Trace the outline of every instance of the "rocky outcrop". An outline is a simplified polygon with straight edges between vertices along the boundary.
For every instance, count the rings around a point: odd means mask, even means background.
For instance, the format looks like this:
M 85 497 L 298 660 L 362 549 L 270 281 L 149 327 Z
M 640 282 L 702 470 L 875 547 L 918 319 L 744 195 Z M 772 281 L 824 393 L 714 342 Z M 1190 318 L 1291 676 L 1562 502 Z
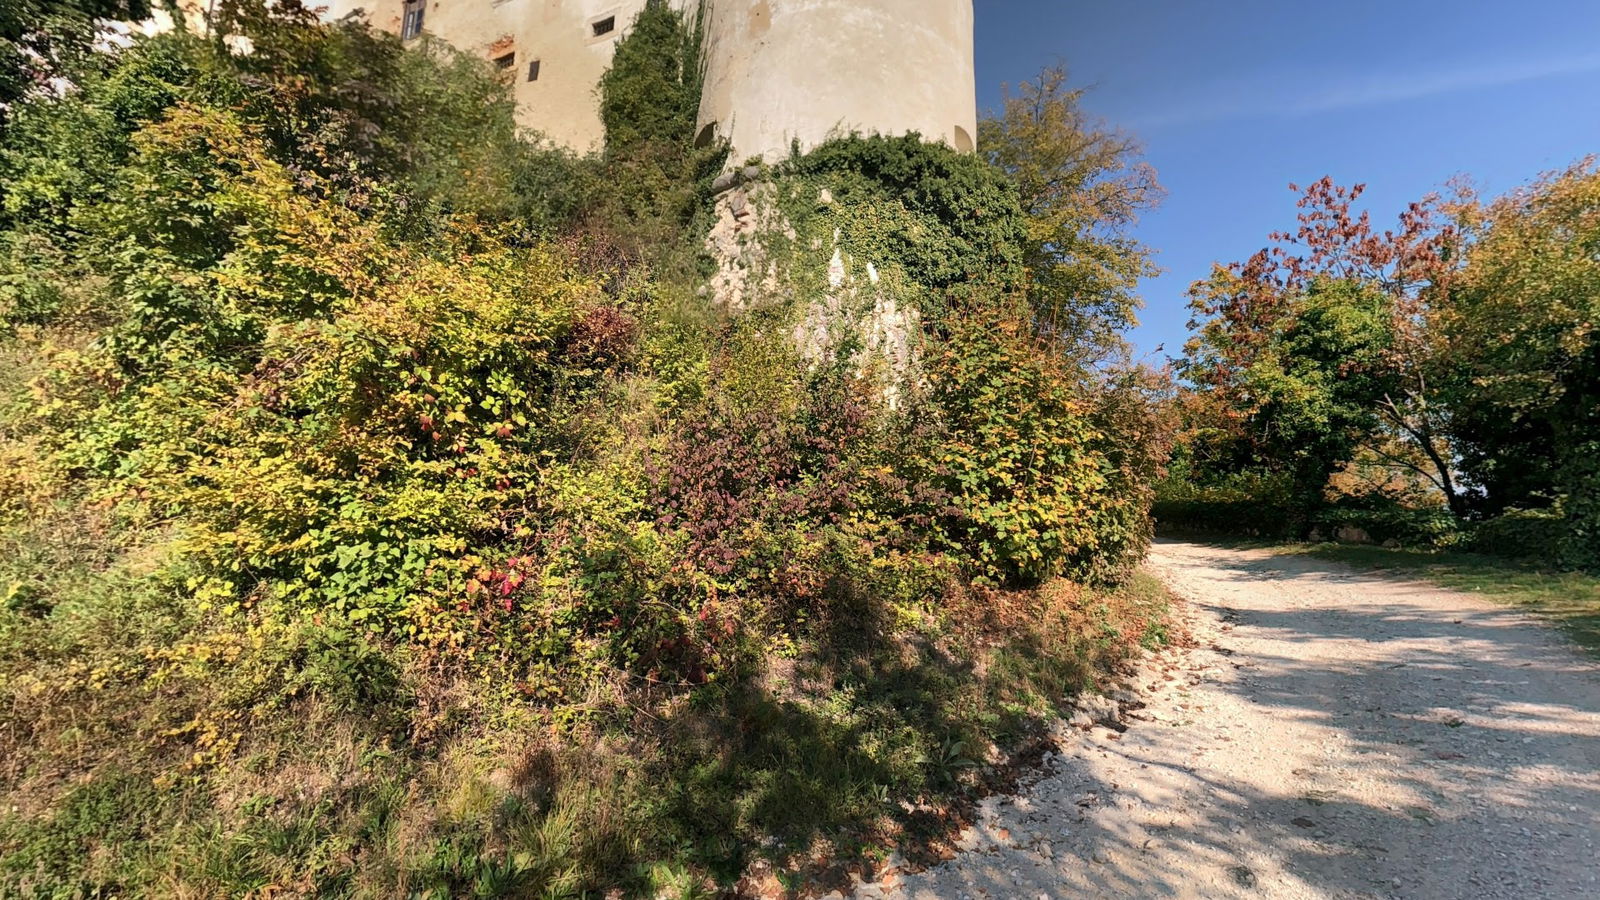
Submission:
M 802 359 L 814 367 L 829 364 L 845 355 L 859 376 L 877 381 L 887 406 L 898 409 L 911 389 L 921 384 L 921 318 L 918 309 L 898 296 L 895 285 L 881 273 L 876 260 L 853 258 L 844 247 L 838 229 L 824 236 L 799 234 L 779 204 L 781 187 L 778 182 L 741 179 L 732 183 L 715 201 L 715 221 L 705 244 L 716 268 L 706 288 L 714 304 L 731 313 L 793 305 L 792 341 Z M 837 201 L 825 187 L 815 193 L 814 202 L 825 209 Z

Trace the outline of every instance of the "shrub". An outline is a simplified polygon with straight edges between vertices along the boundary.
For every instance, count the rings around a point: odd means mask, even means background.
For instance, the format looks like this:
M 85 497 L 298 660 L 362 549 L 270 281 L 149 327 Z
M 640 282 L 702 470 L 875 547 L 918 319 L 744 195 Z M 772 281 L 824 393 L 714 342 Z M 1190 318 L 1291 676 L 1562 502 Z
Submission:
M 1378 502 L 1366 505 L 1338 505 L 1314 511 L 1310 517 L 1311 532 L 1304 536 L 1318 534 L 1328 539 L 1335 539 L 1341 528 L 1355 528 L 1366 534 L 1373 542 L 1392 543 L 1415 548 L 1444 548 L 1453 546 L 1463 538 L 1462 524 L 1448 510 L 1440 507 L 1414 508 L 1391 502 Z
M 1559 474 L 1564 491 L 1563 506 L 1567 522 L 1567 530 L 1559 546 L 1558 560 L 1567 567 L 1600 571 L 1600 441 L 1592 441 L 1578 446 L 1564 461 Z
M 1175 437 L 1177 423 L 1171 401 L 1172 384 L 1169 375 L 1140 366 L 1105 367 L 1098 380 L 1092 419 L 1105 438 L 1100 446 L 1110 466 L 1109 492 L 1115 499 L 1100 527 L 1101 541 L 1096 560 L 1083 574 L 1091 581 L 1119 583 L 1127 579 L 1144 559 L 1155 532 L 1151 511 L 1159 481 L 1164 477 Z
M 1557 509 L 1509 510 L 1498 516 L 1479 523 L 1472 529 L 1466 547 L 1474 552 L 1516 559 L 1538 560 L 1547 563 L 1558 559 L 1569 529 L 1565 516 Z
M 576 216 L 584 181 L 582 167 L 570 153 L 544 148 L 523 139 L 514 121 L 515 103 L 486 60 L 430 42 L 409 51 L 396 37 L 352 24 L 322 26 L 301 4 L 264 4 L 250 0 L 225 6 L 241 14 L 231 32 L 250 37 L 253 51 L 244 55 L 182 29 L 135 41 L 126 51 L 107 51 L 69 73 L 78 89 L 59 100 L 19 104 L 0 150 L 0 222 L 47 232 L 60 241 L 72 241 L 95 224 L 97 206 L 123 179 L 117 171 L 133 151 L 131 136 L 182 107 L 226 113 L 262 139 L 266 158 L 297 173 L 309 173 L 324 182 L 322 189 L 359 213 L 371 213 L 374 190 L 384 195 L 388 227 L 420 238 L 430 233 L 434 222 L 452 215 L 468 215 L 549 233 Z
M 1121 569 L 1127 557 L 1141 557 L 1148 536 L 1141 492 L 1134 485 L 1120 484 L 1119 468 L 1107 452 L 1113 437 L 1098 429 L 1085 375 L 1034 344 L 1024 317 L 979 309 L 951 318 L 944 341 L 929 349 L 931 397 L 945 421 L 946 435 L 934 453 L 943 484 L 960 516 L 945 519 L 947 531 L 980 576 L 1002 582 L 1033 583 L 1055 575 L 1083 578 Z
M 1235 536 L 1270 539 L 1295 538 L 1304 533 L 1304 519 L 1289 508 L 1271 500 L 1237 499 L 1210 499 L 1196 498 L 1158 500 L 1153 504 L 1152 513 L 1157 533 L 1170 535 Z
M 492 558 L 497 546 L 510 546 L 534 518 L 542 461 L 564 441 L 562 415 L 609 371 L 616 335 L 580 323 L 609 318 L 594 285 L 574 278 L 560 259 L 542 251 L 488 250 L 443 261 L 401 252 L 383 263 L 394 277 L 329 320 L 287 324 L 274 328 L 251 379 L 208 422 L 206 447 L 172 502 L 192 517 L 196 545 L 240 591 L 267 580 L 279 594 L 388 627 L 423 628 L 409 608 L 427 584 L 459 589 L 477 557 Z M 471 603 L 501 603 L 503 598 L 469 597 Z
M 183 519 L 197 557 L 209 563 L 212 580 L 203 595 L 240 601 L 267 584 L 275 595 L 434 642 L 455 633 L 412 606 L 431 591 L 460 588 L 481 559 L 518 557 L 513 541 L 536 503 L 540 468 L 565 439 L 565 416 L 631 357 L 636 324 L 565 258 L 551 251 L 513 248 L 488 230 L 461 224 L 424 251 L 397 244 L 329 199 L 326 182 L 273 163 L 262 134 L 229 115 L 181 106 L 133 136 L 123 182 L 102 206 L 97 226 L 116 303 L 101 314 L 113 319 L 100 343 L 80 353 L 62 355 L 41 386 L 63 462 L 113 480 L 106 487 Z
M 1259 538 L 1265 540 L 1335 540 L 1341 529 L 1358 529 L 1375 543 L 1393 542 L 1407 547 L 1440 548 L 1455 546 L 1463 537 L 1461 524 L 1448 510 L 1436 507 L 1414 508 L 1379 497 L 1356 498 L 1309 508 L 1286 499 L 1282 478 L 1262 478 L 1243 474 L 1222 484 L 1201 487 L 1185 483 L 1164 485 L 1152 509 L 1159 531 L 1163 534 Z
M 1196 484 L 1190 464 L 1192 447 L 1180 447 L 1169 472 L 1155 487 L 1152 513 L 1158 533 L 1175 534 L 1257 537 L 1267 539 L 1299 538 L 1305 534 L 1306 515 L 1291 499 L 1293 490 L 1288 475 L 1246 471 Z

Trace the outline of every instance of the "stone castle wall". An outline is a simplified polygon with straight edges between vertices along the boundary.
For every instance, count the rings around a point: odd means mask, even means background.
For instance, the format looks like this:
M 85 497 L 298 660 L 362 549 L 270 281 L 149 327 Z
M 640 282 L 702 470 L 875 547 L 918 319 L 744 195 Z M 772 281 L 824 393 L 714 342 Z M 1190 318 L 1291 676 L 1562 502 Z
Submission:
M 852 132 L 900 134 L 914 132 L 970 152 L 977 129 L 973 46 L 973 0 L 706 0 L 706 87 L 700 114 L 701 136 L 728 138 L 735 165 L 756 156 L 770 161 L 786 155 L 793 141 L 808 149 L 834 135 Z M 603 141 L 596 92 L 598 81 L 609 66 L 615 45 L 647 0 L 422 0 L 424 30 L 462 49 L 503 63 L 518 104 L 520 122 L 579 152 L 598 149 Z M 326 0 L 328 20 L 359 13 L 373 26 L 400 34 L 409 0 Z M 671 0 L 691 15 L 703 7 L 698 0 Z M 599 34 L 595 26 L 609 19 L 614 27 Z

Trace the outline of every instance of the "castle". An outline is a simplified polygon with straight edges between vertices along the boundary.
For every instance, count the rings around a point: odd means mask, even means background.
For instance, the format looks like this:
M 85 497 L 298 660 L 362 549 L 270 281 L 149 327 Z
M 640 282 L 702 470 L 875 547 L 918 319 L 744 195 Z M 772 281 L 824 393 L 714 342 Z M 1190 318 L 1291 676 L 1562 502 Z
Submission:
M 843 133 L 919 134 L 966 152 L 974 149 L 976 106 L 972 0 L 671 0 L 675 6 L 705 17 L 705 85 L 698 122 L 698 141 L 729 140 L 735 163 L 755 157 L 772 160 L 787 154 L 794 141 L 806 149 Z M 649 0 L 328 0 L 327 19 L 357 16 L 408 41 L 427 33 L 489 59 L 513 85 L 520 123 L 580 153 L 600 148 L 603 138 L 595 87 L 610 64 L 615 44 Z

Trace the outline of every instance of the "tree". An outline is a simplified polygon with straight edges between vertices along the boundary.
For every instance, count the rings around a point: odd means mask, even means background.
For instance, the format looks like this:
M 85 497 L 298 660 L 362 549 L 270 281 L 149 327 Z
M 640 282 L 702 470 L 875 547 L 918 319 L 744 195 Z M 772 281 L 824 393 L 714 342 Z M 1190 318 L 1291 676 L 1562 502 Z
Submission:
M 1355 455 L 1356 450 L 1380 427 L 1375 408 L 1394 386 L 1391 370 L 1382 362 L 1391 349 L 1390 306 L 1388 297 L 1355 282 L 1326 278 L 1311 282 L 1294 301 L 1294 314 L 1277 316 L 1257 338 L 1250 356 L 1238 366 L 1218 365 L 1234 348 L 1216 342 L 1205 349 L 1193 348 L 1182 370 L 1191 381 L 1205 384 L 1232 414 L 1232 435 L 1243 445 L 1236 455 L 1246 466 L 1288 476 L 1300 506 L 1316 506 L 1329 475 Z
M 611 66 L 599 83 L 600 113 L 606 134 L 603 161 L 589 218 L 634 256 L 652 260 L 660 267 L 692 276 L 697 251 L 687 239 L 688 226 L 700 207 L 710 181 L 726 159 L 727 149 L 721 141 L 698 147 L 695 132 L 703 79 L 700 57 L 703 35 L 697 16 L 693 24 L 662 0 L 650 0 L 616 47 Z
M 1152 251 L 1128 234 L 1141 212 L 1157 206 L 1164 193 L 1151 166 L 1141 160 L 1141 147 L 1135 138 L 1106 126 L 1082 109 L 1083 89 L 1069 88 L 1067 70 L 1055 65 L 1005 96 L 1001 112 L 979 122 L 980 150 L 989 163 L 1004 171 L 1018 187 L 1028 224 L 1026 251 L 1032 286 L 1030 291 L 1039 330 L 1094 358 L 1122 349 L 1121 332 L 1133 325 L 1141 303 L 1137 293 L 1139 279 L 1156 274 Z
M 1215 391 L 1246 421 L 1272 413 L 1256 389 L 1261 368 L 1290 364 L 1306 378 L 1306 363 L 1322 367 L 1315 374 L 1317 382 L 1346 384 L 1340 391 L 1370 407 L 1372 415 L 1362 434 L 1324 435 L 1310 444 L 1330 453 L 1337 445 L 1344 459 L 1323 456 L 1319 467 L 1303 468 L 1300 478 L 1317 479 L 1318 469 L 1345 462 L 1358 444 L 1395 466 L 1416 472 L 1432 483 L 1457 515 L 1466 512 L 1447 438 L 1446 409 L 1440 404 L 1434 303 L 1445 294 L 1458 257 L 1460 234 L 1442 215 L 1450 207 L 1436 197 L 1410 206 L 1400 217 L 1398 230 L 1374 231 L 1368 213 L 1354 214 L 1353 206 L 1365 187 L 1342 188 L 1326 177 L 1303 191 L 1298 229 L 1271 235 L 1274 244 L 1241 263 L 1216 267 L 1211 277 L 1190 287 L 1191 328 L 1198 332 L 1187 347 L 1183 374 L 1201 389 Z M 1308 316 L 1334 324 L 1326 299 L 1333 296 L 1360 298 L 1364 352 L 1299 357 L 1291 336 L 1316 325 Z M 1321 482 L 1300 485 L 1307 492 L 1321 489 Z M 1397 444 L 1414 452 L 1394 452 Z M 1354 314 L 1353 307 L 1335 318 Z M 1344 427 L 1361 427 L 1354 419 Z
M 150 0 L 5 0 L 0 6 L 0 138 L 4 135 L 17 106 L 31 94 L 47 89 L 77 62 L 89 56 L 99 20 L 133 21 L 148 18 L 151 8 Z M 0 202 L 6 196 L 5 184 L 0 180 Z
M 8 0 L 0 8 L 0 127 L 4 124 L 9 109 L 34 89 L 41 87 L 58 74 L 64 58 L 87 49 L 93 37 L 97 20 L 139 20 L 150 16 L 150 0 Z
M 600 111 L 605 130 L 606 151 L 611 154 L 626 153 L 648 143 L 690 144 L 693 139 L 701 93 L 700 36 L 698 28 L 690 27 L 681 14 L 660 0 L 651 0 L 636 18 L 627 34 L 617 45 L 611 66 L 600 82 Z
M 1447 391 L 1466 469 L 1486 490 L 1491 507 L 1542 505 L 1564 495 L 1571 534 L 1567 555 L 1584 566 L 1600 563 L 1600 473 L 1594 461 L 1600 456 L 1600 291 L 1600 162 L 1591 157 L 1489 204 L 1468 210 L 1472 249 L 1439 319 L 1452 375 Z
M 66 220 L 70 206 L 105 192 L 115 182 L 111 172 L 127 155 L 129 135 L 181 106 L 228 108 L 262 129 L 276 159 L 325 177 L 334 188 L 363 196 L 375 185 L 406 214 L 393 225 L 423 232 L 449 214 L 467 214 L 549 233 L 575 216 L 577 165 L 570 153 L 542 148 L 524 139 L 515 122 L 515 101 L 484 59 L 432 41 L 408 48 L 395 37 L 352 23 L 324 25 L 295 0 L 219 0 L 211 15 L 217 31 L 249 38 L 251 53 L 234 53 L 225 43 L 180 29 L 136 40 L 118 53 L 104 53 L 70 72 L 75 88 L 61 96 L 40 96 L 12 107 L 10 126 L 0 141 L 0 188 L 7 196 L 0 222 L 28 220 L 31 228 Z

